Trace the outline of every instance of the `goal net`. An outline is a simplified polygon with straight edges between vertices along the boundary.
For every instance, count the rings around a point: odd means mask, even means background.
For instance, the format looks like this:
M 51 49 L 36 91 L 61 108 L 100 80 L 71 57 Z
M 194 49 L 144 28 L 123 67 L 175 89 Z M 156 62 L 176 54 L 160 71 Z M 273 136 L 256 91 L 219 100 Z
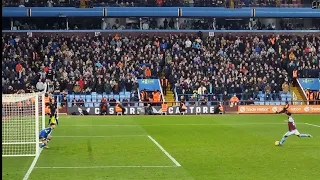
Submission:
M 44 93 L 31 93 L 29 94 L 14 94 L 2 95 L 2 156 L 35 156 L 39 155 L 40 151 L 39 144 L 39 131 L 45 127 L 45 114 Z

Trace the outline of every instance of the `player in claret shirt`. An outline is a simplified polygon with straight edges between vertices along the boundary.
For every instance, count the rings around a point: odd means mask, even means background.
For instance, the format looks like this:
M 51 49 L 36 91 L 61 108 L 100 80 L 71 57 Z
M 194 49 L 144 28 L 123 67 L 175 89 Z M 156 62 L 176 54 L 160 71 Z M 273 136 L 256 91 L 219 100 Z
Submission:
M 313 137 L 309 134 L 300 134 L 298 130 L 296 128 L 295 122 L 290 112 L 287 112 L 288 120 L 286 120 L 284 121 L 288 123 L 289 132 L 285 133 L 280 142 L 279 145 L 280 146 L 282 145 L 288 136 L 295 135 L 299 137 L 311 137 L 309 138 Z

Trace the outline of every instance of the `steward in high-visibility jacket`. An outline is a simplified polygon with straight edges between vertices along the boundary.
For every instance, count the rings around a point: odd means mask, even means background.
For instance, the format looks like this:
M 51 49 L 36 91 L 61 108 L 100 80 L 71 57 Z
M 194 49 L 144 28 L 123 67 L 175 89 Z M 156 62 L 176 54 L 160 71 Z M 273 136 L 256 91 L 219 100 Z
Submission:
M 179 109 L 180 113 L 181 113 L 185 112 L 187 109 L 187 108 L 184 101 L 182 101 L 181 100 Z
M 119 101 L 117 101 L 115 108 L 116 113 L 122 112 L 120 113 L 124 114 L 125 112 L 125 108 L 121 105 Z

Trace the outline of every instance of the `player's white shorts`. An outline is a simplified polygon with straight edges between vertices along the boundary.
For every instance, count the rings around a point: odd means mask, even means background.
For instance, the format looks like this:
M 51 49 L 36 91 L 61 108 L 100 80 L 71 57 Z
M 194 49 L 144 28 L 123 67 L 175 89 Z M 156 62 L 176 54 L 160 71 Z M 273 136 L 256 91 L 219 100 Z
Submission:
M 295 130 L 289 131 L 283 135 L 286 136 L 297 135 L 297 136 L 301 134 L 299 132 L 296 128 Z

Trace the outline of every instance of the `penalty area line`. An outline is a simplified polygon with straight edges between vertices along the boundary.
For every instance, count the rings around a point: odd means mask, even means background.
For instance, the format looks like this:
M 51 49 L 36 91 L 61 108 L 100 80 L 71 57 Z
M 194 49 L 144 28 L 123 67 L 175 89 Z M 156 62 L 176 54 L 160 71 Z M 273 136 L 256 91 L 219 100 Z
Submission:
M 28 180 L 28 179 L 32 172 L 35 167 L 36 164 L 38 160 L 43 149 L 42 150 L 41 148 L 39 153 L 34 159 L 28 170 L 23 179 L 24 180 Z
M 149 135 L 148 134 L 148 138 L 162 151 L 174 164 L 178 167 L 179 167 L 181 166 L 179 162 L 172 157 L 160 144 L 153 138 Z
M 318 127 L 320 128 L 320 125 L 311 124 L 307 123 L 304 124 L 311 126 Z
M 36 167 L 34 168 L 41 169 L 95 169 L 112 168 L 169 168 L 178 167 L 176 166 L 90 166 L 84 167 L 80 166 L 78 167 Z

